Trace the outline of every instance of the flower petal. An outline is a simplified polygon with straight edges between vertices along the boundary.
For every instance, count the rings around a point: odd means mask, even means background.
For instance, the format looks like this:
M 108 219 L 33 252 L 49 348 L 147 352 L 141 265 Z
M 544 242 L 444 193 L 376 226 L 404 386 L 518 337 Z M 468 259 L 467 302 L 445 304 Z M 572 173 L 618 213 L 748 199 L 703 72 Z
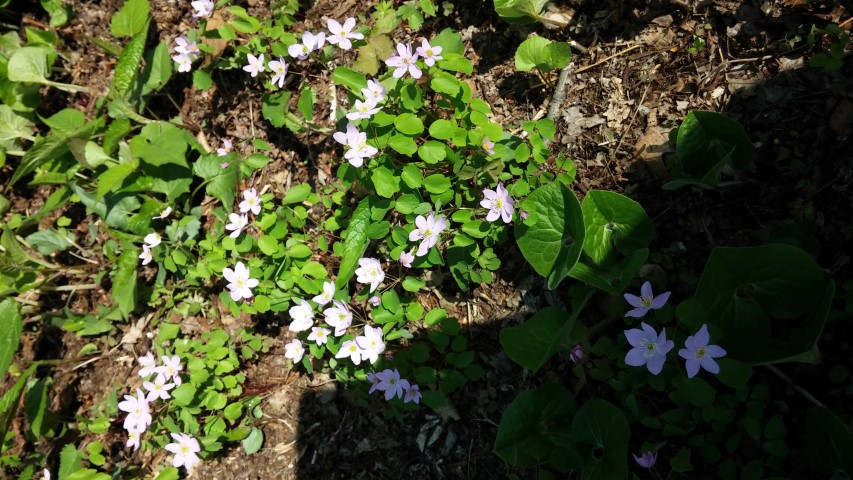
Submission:
M 709 357 L 714 358 L 718 358 L 726 356 L 727 352 L 722 348 L 716 345 L 708 345 L 705 347 L 706 355 Z
M 657 375 L 661 373 L 664 364 L 666 360 L 665 355 L 658 355 L 648 359 L 647 366 L 650 373 Z
M 697 344 L 697 348 L 699 346 L 703 347 L 708 345 L 710 338 L 706 323 L 705 325 L 704 323 L 699 330 L 694 336 L 694 338 Z
M 640 347 L 644 346 L 647 341 L 643 331 L 639 329 L 630 329 L 624 331 L 626 338 L 630 344 L 634 347 Z
M 632 306 L 636 308 L 644 308 L 642 304 L 642 302 L 641 298 L 635 295 L 629 293 L 625 293 L 624 295 L 624 299 Z
M 625 361 L 626 364 L 632 366 L 641 366 L 645 364 L 648 360 L 645 355 L 644 348 L 633 348 L 626 354 Z
M 645 281 L 647 282 L 644 282 L 641 288 L 641 294 L 642 298 L 652 298 L 653 296 L 653 292 L 652 287 L 649 281 Z
M 667 302 L 672 292 L 665 292 L 658 296 L 653 298 L 651 305 L 652 309 L 658 309 L 663 307 Z

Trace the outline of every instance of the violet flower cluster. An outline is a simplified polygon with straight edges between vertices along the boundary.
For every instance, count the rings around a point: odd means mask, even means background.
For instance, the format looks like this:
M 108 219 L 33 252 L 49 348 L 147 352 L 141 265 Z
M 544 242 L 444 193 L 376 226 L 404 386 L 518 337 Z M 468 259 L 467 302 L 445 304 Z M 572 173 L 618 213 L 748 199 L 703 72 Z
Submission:
M 142 388 L 136 388 L 136 396 L 125 395 L 124 400 L 118 403 L 119 410 L 128 413 L 122 425 L 129 435 L 125 446 L 138 450 L 140 446 L 141 435 L 146 432 L 152 423 L 151 404 L 159 400 L 171 400 L 170 390 L 182 384 L 180 373 L 183 367 L 178 356 L 161 356 L 159 365 L 152 352 L 150 352 L 136 359 L 141 368 L 137 374 L 143 379 Z M 177 442 L 166 445 L 165 449 L 175 454 L 172 463 L 175 468 L 182 466 L 191 471 L 201 460 L 196 454 L 201 450 L 197 440 L 190 436 L 182 433 L 173 433 L 172 436 Z M 147 394 L 143 394 L 143 389 L 147 390 Z
M 629 329 L 624 332 L 628 342 L 633 348 L 626 354 L 625 363 L 631 366 L 646 366 L 650 373 L 656 375 L 661 372 L 667 355 L 674 347 L 674 341 L 667 340 L 665 329 L 661 330 L 660 334 L 652 327 L 641 321 L 641 329 Z M 685 348 L 678 350 L 678 355 L 684 359 L 688 378 L 693 378 L 702 368 L 713 374 L 719 373 L 720 369 L 715 359 L 724 357 L 727 353 L 724 349 L 716 345 L 709 345 L 710 337 L 706 324 L 703 324 L 696 334 L 688 337 L 685 342 Z M 645 282 L 641 288 L 641 296 L 625 294 L 625 298 L 634 309 L 628 312 L 625 316 L 634 317 L 643 317 L 648 311 L 663 308 L 670 296 L 670 292 L 666 292 L 658 296 L 654 296 L 650 282 Z
M 386 369 L 382 371 L 368 374 L 368 379 L 371 383 L 371 387 L 368 393 L 370 394 L 376 391 L 384 392 L 384 397 L 388 402 L 395 398 L 401 398 L 405 404 L 411 402 L 419 404 L 422 395 L 418 385 L 410 382 L 406 379 L 401 377 L 399 371 L 396 369 Z

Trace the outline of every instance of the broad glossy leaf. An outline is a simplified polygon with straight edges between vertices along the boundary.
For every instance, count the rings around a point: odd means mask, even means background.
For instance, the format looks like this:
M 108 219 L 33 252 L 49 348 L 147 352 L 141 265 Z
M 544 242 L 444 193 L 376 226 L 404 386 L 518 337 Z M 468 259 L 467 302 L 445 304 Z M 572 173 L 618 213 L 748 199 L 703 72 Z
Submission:
M 136 306 L 137 296 L 137 272 L 138 256 L 141 249 L 126 243 L 125 249 L 120 256 L 117 263 L 116 273 L 113 279 L 112 294 L 114 305 L 118 305 L 123 318 L 127 319 Z
M 113 16 L 110 22 L 110 29 L 112 34 L 118 37 L 137 35 L 145 30 L 146 24 L 150 11 L 148 0 L 127 0 L 121 8 Z
M 187 133 L 179 128 L 166 122 L 150 122 L 141 130 L 140 134 L 131 139 L 130 146 L 134 155 L 141 157 L 144 162 L 153 166 L 159 166 L 169 164 L 175 164 L 189 169 L 185 155 L 188 145 Z
M 567 438 L 570 434 L 571 419 L 576 409 L 574 395 L 559 384 L 548 384 L 531 391 L 523 392 L 508 406 L 501 419 L 493 451 L 503 460 L 514 467 L 533 467 L 549 456 L 554 450 L 568 445 Z M 562 454 L 577 457 L 577 453 L 569 447 L 558 451 Z
M 582 405 L 574 416 L 572 422 L 572 436 L 576 442 L 588 445 L 591 449 L 581 473 L 581 478 L 586 480 L 615 479 L 623 479 L 628 478 L 628 442 L 630 435 L 629 424 L 621 410 L 609 402 L 598 398 L 591 398 Z
M 574 194 L 563 184 L 555 183 L 537 189 L 525 201 L 524 206 L 530 213 L 532 226 L 525 223 L 518 224 L 515 229 L 515 238 L 523 255 L 539 274 L 547 278 L 548 289 L 555 289 L 577 262 L 582 250 L 585 232 L 580 204 Z
M 500 331 L 500 342 L 507 354 L 512 360 L 533 372 L 538 371 L 546 361 L 565 345 L 569 344 L 575 339 L 572 334 L 580 309 L 571 315 L 558 307 L 545 307 L 519 326 L 505 328 Z
M 715 169 L 721 169 L 720 163 L 730 162 L 736 170 L 744 170 L 753 164 L 755 155 L 754 147 L 745 130 L 738 122 L 722 114 L 706 111 L 696 110 L 689 113 L 678 130 L 676 144 L 676 155 L 684 171 L 695 179 L 702 179 Z
M 585 226 L 585 236 L 583 250 L 596 265 L 612 265 L 618 258 L 620 253 L 627 255 L 636 250 L 647 248 L 654 237 L 655 231 L 653 224 L 639 203 L 618 193 L 598 190 L 592 190 L 587 193 L 582 206 L 583 218 Z
M 812 407 L 807 413 L 806 423 L 807 431 L 805 444 L 808 448 L 809 462 L 814 478 L 844 478 L 834 476 L 843 472 L 848 478 L 853 476 L 853 434 L 846 423 L 827 407 Z

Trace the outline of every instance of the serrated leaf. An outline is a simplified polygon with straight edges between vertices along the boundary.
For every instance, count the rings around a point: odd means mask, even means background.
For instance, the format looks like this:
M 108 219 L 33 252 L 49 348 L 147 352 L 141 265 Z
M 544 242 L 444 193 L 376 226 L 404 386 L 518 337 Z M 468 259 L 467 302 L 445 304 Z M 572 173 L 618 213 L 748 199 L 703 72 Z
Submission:
M 146 31 L 135 35 L 122 51 L 116 64 L 113 79 L 113 88 L 119 97 L 126 97 L 130 92 L 134 84 L 144 52 L 144 48 L 147 35 L 147 22 L 146 25 Z

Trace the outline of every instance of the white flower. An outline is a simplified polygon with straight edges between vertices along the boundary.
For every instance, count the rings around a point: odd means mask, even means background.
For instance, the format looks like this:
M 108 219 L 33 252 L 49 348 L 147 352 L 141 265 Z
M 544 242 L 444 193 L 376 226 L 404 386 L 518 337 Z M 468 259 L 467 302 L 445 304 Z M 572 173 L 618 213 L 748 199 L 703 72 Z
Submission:
M 360 89 L 366 101 L 374 103 L 374 105 L 384 101 L 387 91 L 380 83 L 377 79 L 372 79 L 367 81 L 367 88 Z
M 514 210 L 514 200 L 509 196 L 508 192 L 501 182 L 497 187 L 496 191 L 489 189 L 484 189 L 483 193 L 485 198 L 480 202 L 481 206 L 489 209 L 486 220 L 490 222 L 496 221 L 498 218 L 502 218 L 505 224 L 512 222 L 512 217 Z
M 173 55 L 172 58 L 178 65 L 178 72 L 187 72 L 191 71 L 192 67 L 192 59 L 188 55 L 183 53 L 178 53 L 180 54 Z
M 230 282 L 226 287 L 229 290 L 231 298 L 236 302 L 243 298 L 248 299 L 253 296 L 251 289 L 256 287 L 259 283 L 259 281 L 250 277 L 250 270 L 241 262 L 237 262 L 233 271 L 226 267 L 223 271 L 224 278 Z
M 118 403 L 118 409 L 128 414 L 122 427 L 129 431 L 142 432 L 146 431 L 148 427 L 152 422 L 152 418 L 148 402 L 143 394 L 142 390 L 137 388 L 137 396 L 135 397 L 128 395 L 124 395 L 124 401 Z
M 333 139 L 347 147 L 344 157 L 355 167 L 362 167 L 365 158 L 370 158 L 378 153 L 378 149 L 367 144 L 366 132 L 360 132 L 353 124 L 347 123 L 347 132 L 337 132 L 333 134 Z
M 150 247 L 147 245 L 143 245 L 142 248 L 143 250 L 138 257 L 138 258 L 142 259 L 142 265 L 146 265 L 150 263 L 153 259 L 153 258 Z
M 218 148 L 217 151 L 217 155 L 220 156 L 224 156 L 228 155 L 231 151 L 233 147 L 233 144 L 230 139 L 224 139 L 222 141 L 223 143 L 223 147 Z
M 354 111 L 346 114 L 347 119 L 351 120 L 368 119 L 373 115 L 379 112 L 381 108 L 376 106 L 376 102 L 370 100 L 366 100 L 363 102 L 360 100 L 355 100 Z
M 347 340 L 349 341 L 344 341 L 335 357 L 336 358 L 343 358 L 350 357 L 354 364 L 358 365 L 361 361 L 363 352 L 357 345 L 354 340 Z
M 410 251 L 408 252 L 402 252 L 400 255 L 400 261 L 403 266 L 408 268 L 412 268 L 412 263 L 415 259 L 415 255 Z
M 209 17 L 212 13 L 215 6 L 213 0 L 197 0 L 191 2 L 191 6 L 196 11 L 192 14 L 194 18 L 205 17 Z
M 323 293 L 316 296 L 311 300 L 320 305 L 325 305 L 333 300 L 335 292 L 335 284 L 330 281 L 326 281 L 323 285 Z
M 229 220 L 231 223 L 225 225 L 225 230 L 232 230 L 232 232 L 228 235 L 232 238 L 237 238 L 245 227 L 248 225 L 248 218 L 247 214 L 229 213 Z
M 46 469 L 43 469 L 43 476 L 44 480 L 51 480 L 51 475 L 48 469 L 44 468 Z
M 183 368 L 180 362 L 180 357 L 176 355 L 171 357 L 165 356 L 161 356 L 161 360 L 163 365 L 156 368 L 155 372 L 162 375 L 167 379 L 171 379 L 176 386 L 180 386 L 182 382 L 179 372 L 184 369 Z
M 140 445 L 140 433 L 135 431 L 129 431 L 128 434 L 128 439 L 126 442 L 126 447 L 133 447 L 134 450 L 138 450 Z
M 162 242 L 162 237 L 158 233 L 154 232 L 149 234 L 144 237 L 144 243 L 147 244 L 151 249 L 157 246 Z
M 338 45 L 341 49 L 348 50 L 352 48 L 352 44 L 350 39 L 364 39 L 363 34 L 359 33 L 352 33 L 352 31 L 355 27 L 355 19 L 351 17 L 345 20 L 343 26 L 335 20 L 330 19 L 326 22 L 331 35 L 327 38 L 329 43 Z
M 431 46 L 426 39 L 422 39 L 422 46 L 416 49 L 417 54 L 424 58 L 424 63 L 428 66 L 433 66 L 436 60 L 440 60 L 444 58 L 440 54 L 442 51 L 442 47 L 438 46 Z
M 330 330 L 322 327 L 312 327 L 312 331 L 307 338 L 308 340 L 313 341 L 318 345 L 322 345 L 326 344 L 328 340 L 328 336 L 331 332 Z
M 370 258 L 362 258 L 358 260 L 359 266 L 355 273 L 357 276 L 357 282 L 366 284 L 370 284 L 370 291 L 371 293 L 376 290 L 380 283 L 384 280 L 385 274 L 378 259 Z
M 283 88 L 285 79 L 288 69 L 288 65 L 281 56 L 278 61 L 272 61 L 268 63 L 269 68 L 274 74 L 270 82 L 274 84 L 278 83 L 279 88 Z
M 153 219 L 164 219 L 168 217 L 172 212 L 173 211 L 171 206 L 167 206 L 158 216 L 154 216 Z
M 397 54 L 386 60 L 385 61 L 386 65 L 395 68 L 393 75 L 396 78 L 401 78 L 408 72 L 413 78 L 418 79 L 422 76 L 422 72 L 417 66 L 416 62 L 418 58 L 418 53 L 413 54 L 411 42 L 405 45 L 397 43 Z
M 341 336 L 345 334 L 347 329 L 351 326 L 352 320 L 352 314 L 347 305 L 343 302 L 336 300 L 333 302 L 334 306 L 323 311 L 325 323 L 335 328 L 335 336 Z
M 165 445 L 165 449 L 175 455 L 171 464 L 176 468 L 178 468 L 183 465 L 188 471 L 193 469 L 196 465 L 200 463 L 200 458 L 196 455 L 201 449 L 197 440 L 191 436 L 181 433 L 172 433 L 171 436 L 177 442 Z
M 154 357 L 153 353 L 149 351 L 145 356 L 138 357 L 137 361 L 142 368 L 139 370 L 138 375 L 144 378 L 156 372 L 156 360 Z
M 355 342 L 362 351 L 361 356 L 372 364 L 377 361 L 379 356 L 385 349 L 385 344 L 383 340 L 383 333 L 381 328 L 377 327 L 372 327 L 366 324 L 363 336 L 356 337 Z
M 253 78 L 257 76 L 258 73 L 265 71 L 264 60 L 264 54 L 261 54 L 257 57 L 251 54 L 247 54 L 247 59 L 249 63 L 243 67 L 243 70 L 251 74 Z
M 200 53 L 200 50 L 196 42 L 191 42 L 185 37 L 178 37 L 174 39 L 177 45 L 174 50 L 177 53 L 181 54 L 185 54 L 193 60 L 197 58 Z
M 288 312 L 293 320 L 288 329 L 293 332 L 299 332 L 307 330 L 313 325 L 313 311 L 311 305 L 303 299 L 299 299 L 299 304 L 290 308 Z
M 152 402 L 158 399 L 168 400 L 171 397 L 168 391 L 175 387 L 175 383 L 166 383 L 166 378 L 164 374 L 160 374 L 156 377 L 154 382 L 149 382 L 147 381 L 143 382 L 143 387 L 148 390 L 147 401 Z
M 285 357 L 291 359 L 294 363 L 298 363 L 302 358 L 305 352 L 304 348 L 301 341 L 297 339 L 293 339 L 292 341 L 285 345 Z
M 325 42 L 325 33 L 321 32 L 315 35 L 307 31 L 303 33 L 301 44 L 297 43 L 289 46 L 288 51 L 289 55 L 300 60 L 305 60 L 310 53 L 321 48 Z
M 244 199 L 238 206 L 241 213 L 246 213 L 250 211 L 255 215 L 259 215 L 261 210 L 262 201 L 259 197 L 255 188 L 243 190 L 242 194 Z
M 446 219 L 440 215 L 436 218 L 433 211 L 426 218 L 421 215 L 417 215 L 415 223 L 417 228 L 409 233 L 409 240 L 412 241 L 422 240 L 415 255 L 417 256 L 423 256 L 427 254 L 429 250 L 437 243 L 440 233 L 447 228 Z

